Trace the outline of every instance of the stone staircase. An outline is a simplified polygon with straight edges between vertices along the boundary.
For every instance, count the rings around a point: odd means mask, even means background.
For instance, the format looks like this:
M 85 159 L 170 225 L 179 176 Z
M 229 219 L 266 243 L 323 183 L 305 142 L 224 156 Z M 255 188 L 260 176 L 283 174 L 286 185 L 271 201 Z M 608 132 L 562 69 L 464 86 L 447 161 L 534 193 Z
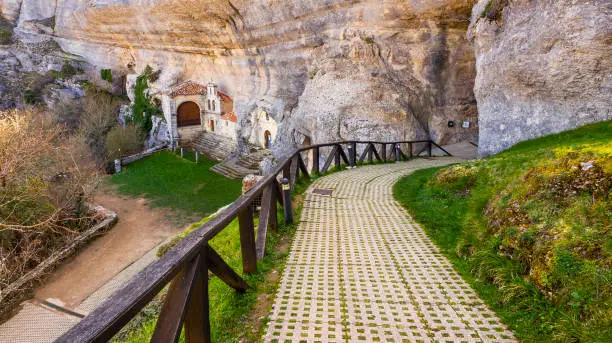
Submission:
M 233 179 L 241 179 L 250 174 L 254 174 L 256 175 L 260 174 L 259 165 L 262 160 L 271 154 L 270 151 L 262 149 L 252 149 L 252 152 L 247 155 L 229 159 L 212 167 L 211 170 L 226 177 Z
M 201 132 L 191 143 L 192 148 L 212 159 L 219 161 L 224 161 L 233 153 L 237 150 L 237 143 L 228 138 L 208 132 Z

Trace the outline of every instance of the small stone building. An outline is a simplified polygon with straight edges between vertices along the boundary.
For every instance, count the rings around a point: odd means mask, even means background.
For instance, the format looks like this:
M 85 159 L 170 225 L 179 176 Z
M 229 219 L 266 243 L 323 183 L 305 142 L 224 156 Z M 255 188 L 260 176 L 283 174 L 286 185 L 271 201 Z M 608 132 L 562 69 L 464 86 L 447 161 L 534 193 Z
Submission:
M 275 120 L 264 110 L 260 110 L 253 115 L 253 122 L 252 129 L 249 141 L 251 144 L 262 147 L 266 149 L 270 149 L 276 137 L 277 133 L 277 124 Z
M 162 108 L 171 136 L 172 144 L 176 144 L 180 141 L 190 140 L 204 130 L 237 141 L 236 135 L 237 117 L 234 112 L 234 102 L 228 95 L 218 91 L 217 85 L 212 82 L 205 84 L 196 81 L 190 80 L 174 86 L 162 93 Z

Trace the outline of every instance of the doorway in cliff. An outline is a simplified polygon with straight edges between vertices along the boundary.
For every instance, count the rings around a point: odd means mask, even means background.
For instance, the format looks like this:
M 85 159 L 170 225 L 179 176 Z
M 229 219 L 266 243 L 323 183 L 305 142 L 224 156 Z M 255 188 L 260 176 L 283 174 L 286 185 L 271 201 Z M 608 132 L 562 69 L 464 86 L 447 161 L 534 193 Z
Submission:
M 272 135 L 270 131 L 268 130 L 266 130 L 264 134 L 264 146 L 266 149 L 270 149 L 272 145 Z

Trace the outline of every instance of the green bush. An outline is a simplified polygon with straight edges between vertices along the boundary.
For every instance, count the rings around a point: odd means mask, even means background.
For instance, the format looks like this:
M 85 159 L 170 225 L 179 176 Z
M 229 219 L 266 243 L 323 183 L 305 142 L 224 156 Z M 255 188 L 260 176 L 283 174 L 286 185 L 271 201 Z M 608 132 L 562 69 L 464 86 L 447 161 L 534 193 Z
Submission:
M 71 63 L 67 62 L 66 62 L 62 65 L 61 72 L 61 76 L 64 78 L 69 78 L 77 74 L 77 70 L 76 69 Z
M 11 42 L 12 34 L 12 29 L 0 29 L 0 44 L 8 44 Z
M 116 127 L 110 130 L 110 131 L 106 137 L 105 148 L 106 156 L 111 160 L 125 156 L 133 155 L 142 151 L 143 147 L 143 142 L 141 139 L 138 128 L 134 125 L 128 125 L 121 127 Z
M 27 89 L 24 93 L 24 99 L 25 103 L 30 104 L 35 104 L 39 102 L 41 97 L 41 95 L 40 91 L 35 90 L 31 89 Z
M 110 69 L 102 69 L 101 72 L 101 78 L 106 81 L 110 83 L 112 83 L 113 79 L 112 74 L 112 70 Z

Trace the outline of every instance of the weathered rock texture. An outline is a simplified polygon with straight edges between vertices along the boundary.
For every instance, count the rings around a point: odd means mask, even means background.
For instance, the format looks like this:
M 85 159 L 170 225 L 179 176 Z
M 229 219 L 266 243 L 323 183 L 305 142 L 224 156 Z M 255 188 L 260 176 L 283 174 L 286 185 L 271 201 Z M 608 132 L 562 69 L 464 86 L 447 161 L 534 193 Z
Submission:
M 153 92 L 187 79 L 207 81 L 212 78 L 233 98 L 240 121 L 239 131 L 245 142 L 248 138 L 251 114 L 265 109 L 281 126 L 274 146 L 279 156 L 308 137 L 311 144 L 342 139 L 372 139 L 383 140 L 432 138 L 442 143 L 475 138 L 478 129 L 448 128 L 447 121 L 476 120 L 477 112 L 473 89 L 475 74 L 473 47 L 464 37 L 474 0 L 235 0 L 229 1 L 197 0 L 21 0 L 2 0 L 3 13 L 24 28 L 28 22 L 42 20 L 54 14 L 54 34 L 62 49 L 80 56 L 96 66 L 113 69 L 114 75 L 141 72 L 147 64 L 162 71 L 159 81 L 153 85 Z
M 612 119 L 612 2 L 608 0 L 528 0 L 493 1 L 493 3 L 506 3 L 502 11 L 484 13 L 491 0 L 481 0 L 474 8 L 471 28 L 467 35 L 474 39 L 477 59 L 477 74 L 475 92 L 478 103 L 480 130 L 479 155 L 484 156 L 493 154 L 521 141 L 577 127 L 590 122 Z

